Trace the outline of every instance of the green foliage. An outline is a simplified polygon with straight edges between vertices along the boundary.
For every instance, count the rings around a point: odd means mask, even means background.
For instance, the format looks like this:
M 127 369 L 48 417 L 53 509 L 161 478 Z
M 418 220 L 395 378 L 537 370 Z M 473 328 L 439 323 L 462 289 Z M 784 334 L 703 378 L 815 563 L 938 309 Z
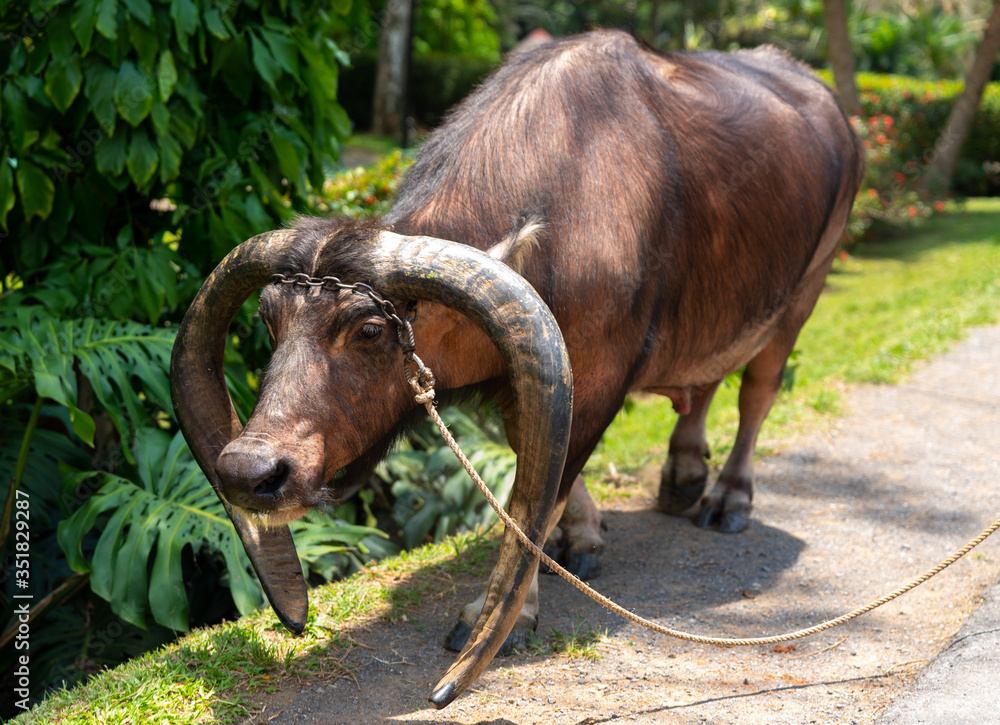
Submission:
M 312 511 L 290 525 L 298 554 L 303 566 L 303 574 L 313 583 L 318 584 L 342 578 L 359 570 L 366 564 L 373 560 L 377 561 L 399 552 L 399 547 L 391 542 L 387 533 L 373 527 L 348 524 L 339 516 L 334 518 Z M 348 520 L 354 520 L 355 516 L 350 516 Z
M 848 19 L 848 33 L 858 57 L 858 70 L 936 78 L 955 78 L 963 75 L 963 63 L 978 39 L 978 34 L 966 25 L 958 16 L 944 12 L 938 2 L 916 3 L 912 13 L 872 13 L 863 5 L 854 5 Z
M 491 4 L 485 0 L 422 0 L 417 6 L 414 28 L 414 40 L 413 49 L 416 54 L 436 54 L 459 55 L 482 58 L 493 63 L 500 61 L 500 39 L 494 28 L 498 20 Z
M 438 541 L 459 531 L 468 531 L 492 522 L 497 517 L 430 420 L 421 423 L 411 436 L 408 445 L 385 461 L 378 469 L 378 476 L 390 484 L 395 501 L 393 515 L 405 547 L 412 548 L 428 541 Z M 488 419 L 478 422 L 458 408 L 451 407 L 442 411 L 442 416 L 465 451 L 470 461 L 499 501 L 505 501 L 511 487 L 516 466 L 516 456 L 506 443 L 497 423 Z
M 910 179 L 919 178 L 935 153 L 935 144 L 948 142 L 940 139 L 948 116 L 962 89 L 962 83 L 947 81 L 922 81 L 901 77 L 861 73 L 857 77 L 861 104 L 865 117 L 891 116 L 898 130 L 899 155 L 903 162 L 902 172 Z M 974 124 L 963 146 L 953 185 L 957 193 L 968 195 L 994 195 L 1000 192 L 1000 169 L 995 166 L 1000 160 L 1000 82 L 987 84 L 977 109 Z
M 167 411 L 171 408 L 166 376 L 173 339 L 173 332 L 136 323 L 88 318 L 59 319 L 39 306 L 20 306 L 14 310 L 4 309 L 0 315 L 0 351 L 0 390 L 30 383 L 36 395 L 64 406 L 73 433 L 85 444 L 94 446 L 95 423 L 91 414 L 80 408 L 80 381 L 85 378 L 90 393 L 97 400 L 123 440 L 122 452 L 131 460 L 131 432 L 144 424 L 147 413 L 143 397 Z M 15 300 L 20 296 L 13 292 L 9 297 Z
M 404 156 L 401 150 L 395 150 L 373 166 L 361 167 L 344 171 L 326 181 L 313 203 L 318 211 L 343 216 L 359 218 L 382 214 L 388 210 L 404 173 L 413 162 L 413 156 L 409 155 Z
M 41 264 L 94 256 L 93 247 L 152 249 L 169 233 L 179 240 L 178 252 L 205 272 L 208 264 L 235 244 L 308 208 L 307 184 L 322 185 L 324 163 L 335 156 L 351 125 L 336 101 L 339 62 L 347 59 L 323 33 L 331 20 L 310 4 L 288 0 L 272 10 L 258 0 L 221 7 L 207 0 L 173 0 L 169 3 L 33 0 L 31 18 L 0 46 L 3 115 L 0 124 L 0 188 L 14 188 L 14 197 L 6 196 L 1 222 L 22 243 L 2 249 L 3 277 L 13 271 L 28 284 L 47 280 Z M 150 305 L 145 318 L 153 321 L 160 313 Z
M 866 171 L 862 188 L 857 198 L 848 230 L 851 242 L 864 237 L 872 238 L 889 227 L 911 225 L 945 209 L 946 190 L 926 187 L 922 182 L 926 171 L 938 152 L 939 145 L 948 141 L 940 138 L 949 113 L 962 88 L 961 83 L 950 81 L 922 81 L 900 76 L 859 73 L 856 77 L 863 116 L 851 119 L 866 149 Z M 989 83 L 985 89 L 972 130 L 964 145 L 951 188 L 959 195 L 995 195 L 1000 193 L 1000 83 Z M 824 71 L 821 75 L 832 86 L 832 76 Z
M 311 187 L 319 188 L 351 126 L 336 100 L 343 53 L 326 35 L 339 20 L 320 7 L 302 1 L 218 3 L 211 0 L 31 0 L 0 4 L 0 220 L 0 495 L 5 499 L 17 489 L 30 496 L 32 516 L 32 589 L 37 602 L 77 572 L 90 572 L 88 588 L 47 615 L 46 623 L 72 621 L 71 612 L 102 612 L 132 633 L 142 624 L 160 635 L 249 609 L 262 600 L 241 548 L 215 496 L 178 435 L 166 382 L 175 328 L 207 271 L 237 243 L 309 209 Z M 241 312 L 227 356 L 227 379 L 241 416 L 253 406 L 256 367 L 267 354 L 266 333 L 251 325 L 252 302 Z M 86 660 L 106 662 L 111 650 L 97 657 L 88 624 L 80 619 L 76 635 L 33 645 L 33 661 L 52 664 L 32 668 L 34 693 L 51 677 L 74 678 Z M 362 533 L 316 523 L 303 563 L 331 572 L 333 549 L 352 547 Z M 5 576 L 0 601 L 5 623 L 13 609 L 14 577 Z
M 493 3 L 482 0 L 423 0 L 415 5 L 413 51 L 417 57 L 427 53 L 442 53 L 478 58 L 493 63 L 500 61 L 500 38 L 496 28 L 499 24 Z M 346 0 L 347 8 L 336 8 L 343 16 L 330 26 L 330 36 L 353 58 L 359 55 L 375 55 L 378 49 L 379 35 L 384 22 L 385 2 L 365 2 L 361 0 Z
M 191 456 L 180 432 L 172 436 L 161 430 L 145 429 L 136 450 L 137 479 L 91 471 L 71 473 L 63 479 L 64 492 L 74 496 L 80 485 L 98 476 L 103 482 L 81 507 L 59 525 L 59 541 L 73 571 L 90 573 L 92 590 L 111 604 L 113 611 L 125 621 L 145 628 L 147 611 L 160 624 L 174 630 L 187 631 L 189 622 L 188 598 L 183 579 L 181 553 L 188 546 L 196 556 L 202 549 L 225 558 L 230 591 L 239 611 L 245 615 L 264 602 L 245 553 L 220 502 Z M 90 557 L 83 556 L 82 543 L 101 516 L 108 517 Z M 153 566 L 147 577 L 148 562 Z
M 447 111 L 463 99 L 497 67 L 497 62 L 491 59 L 472 55 L 447 55 L 439 53 L 429 53 L 413 56 L 411 65 L 410 86 L 411 114 L 421 125 L 434 126 L 439 124 Z M 372 101 L 377 58 L 373 50 L 352 57 L 352 67 L 342 73 L 341 100 L 351 117 L 359 128 L 368 128 L 371 124 Z

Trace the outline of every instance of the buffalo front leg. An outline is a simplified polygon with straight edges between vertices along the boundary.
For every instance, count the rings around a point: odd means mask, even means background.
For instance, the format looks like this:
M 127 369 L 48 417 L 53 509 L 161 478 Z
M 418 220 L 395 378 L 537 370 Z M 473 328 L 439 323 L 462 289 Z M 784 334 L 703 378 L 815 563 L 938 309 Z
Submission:
M 679 515 L 696 504 L 701 498 L 706 487 L 709 471 L 706 461 L 710 457 L 706 434 L 706 419 L 711 402 L 721 380 L 693 394 L 689 412 L 680 416 L 671 435 L 667 459 L 661 470 L 661 479 L 658 498 L 658 507 L 667 514 Z
M 538 576 L 537 569 L 526 599 L 514 627 L 497 654 L 502 656 L 510 654 L 513 650 L 522 647 L 536 628 L 539 608 L 538 591 Z M 488 586 L 478 598 L 463 608 L 458 620 L 446 637 L 445 648 L 455 651 L 461 651 L 469 637 L 483 607 L 488 590 Z M 555 522 L 560 519 L 567 501 L 557 503 L 550 520 L 548 537 L 551 537 Z
M 582 476 L 576 476 L 561 516 L 547 538 L 545 553 L 562 565 L 571 573 L 582 579 L 589 579 L 598 576 L 600 572 L 600 557 L 604 545 L 600 533 L 604 527 L 601 516 L 588 491 Z

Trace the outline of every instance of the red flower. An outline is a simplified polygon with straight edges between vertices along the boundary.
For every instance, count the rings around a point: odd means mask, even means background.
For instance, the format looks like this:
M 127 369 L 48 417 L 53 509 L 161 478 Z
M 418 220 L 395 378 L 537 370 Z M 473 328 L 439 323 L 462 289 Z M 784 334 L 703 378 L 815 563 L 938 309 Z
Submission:
M 886 114 L 882 116 L 882 122 L 888 127 L 892 127 L 894 122 L 892 117 Z
M 893 176 L 897 182 L 902 183 L 906 181 L 906 175 L 899 171 L 894 171 Z
M 941 200 L 936 200 L 933 204 L 934 210 L 939 213 L 944 212 L 945 208 L 945 203 Z
M 876 137 L 876 141 L 881 145 L 885 145 L 886 144 L 888 139 L 887 138 L 884 134 L 880 134 Z
M 377 198 L 373 196 L 370 196 L 365 199 L 365 203 L 369 205 L 373 205 L 377 202 Z
M 868 193 L 871 198 L 878 198 L 879 195 L 877 190 L 873 188 L 869 188 Z
M 912 205 L 911 205 L 907 208 L 907 212 L 910 217 L 915 217 L 918 215 L 918 211 L 916 206 Z

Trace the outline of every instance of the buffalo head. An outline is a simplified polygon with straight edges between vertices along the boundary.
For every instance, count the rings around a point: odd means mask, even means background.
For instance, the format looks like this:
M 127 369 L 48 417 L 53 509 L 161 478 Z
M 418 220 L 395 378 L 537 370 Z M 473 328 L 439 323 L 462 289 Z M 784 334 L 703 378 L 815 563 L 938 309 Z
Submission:
M 434 319 L 449 315 L 472 321 L 508 376 L 516 405 L 519 460 L 508 511 L 540 546 L 558 489 L 567 450 L 572 406 L 572 382 L 567 353 L 554 317 L 529 284 L 507 265 L 472 247 L 428 237 L 406 237 L 375 227 L 340 221 L 307 220 L 294 229 L 261 234 L 234 249 L 206 281 L 184 319 L 175 342 L 171 366 L 171 392 L 180 425 L 194 455 L 226 507 L 274 610 L 289 630 L 301 632 L 309 609 L 306 589 L 287 523 L 317 505 L 335 503 L 362 479 L 389 448 L 397 432 L 417 407 L 405 378 L 395 323 L 386 318 L 379 299 L 391 300 L 399 314 L 418 301 L 431 319 L 414 323 L 419 354 L 433 359 L 438 352 L 421 347 L 423 331 L 427 346 L 445 343 L 432 328 Z M 507 533 L 478 625 L 460 656 L 431 698 L 438 707 L 448 703 L 471 683 L 492 658 L 513 626 L 538 563 Z M 223 353 L 228 324 L 248 296 L 263 287 L 260 312 L 275 345 L 256 407 L 245 428 L 238 421 L 224 382 Z M 459 359 L 484 352 L 463 350 L 460 341 L 450 353 Z M 345 285 L 366 284 L 354 291 L 319 280 L 334 276 Z

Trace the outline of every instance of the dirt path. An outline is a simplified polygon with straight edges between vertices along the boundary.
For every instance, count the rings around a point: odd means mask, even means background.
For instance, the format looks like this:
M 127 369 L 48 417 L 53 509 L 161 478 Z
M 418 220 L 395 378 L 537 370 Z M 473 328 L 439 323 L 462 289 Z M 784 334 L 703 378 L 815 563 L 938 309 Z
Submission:
M 770 444 L 782 452 L 759 463 L 753 522 L 744 534 L 730 537 L 696 529 L 688 520 L 668 517 L 651 510 L 657 471 L 644 471 L 645 494 L 610 505 L 603 575 L 593 582 L 598 589 L 647 616 L 698 633 L 738 636 L 780 633 L 834 617 L 892 589 L 953 552 L 1000 514 L 1000 327 L 976 330 L 950 353 L 926 365 L 904 385 L 856 388 L 848 396 L 849 413 L 825 430 Z M 524 655 L 496 660 L 471 690 L 442 712 L 431 710 L 424 699 L 453 657 L 439 646 L 460 604 L 475 596 L 475 582 L 461 582 L 459 596 L 431 602 L 406 623 L 378 625 L 359 635 L 373 650 L 355 649 L 350 657 L 357 679 L 275 693 L 253 721 L 275 723 L 598 723 L 617 719 L 645 723 L 871 723 L 948 643 L 1000 573 L 1000 538 L 995 537 L 926 585 L 849 625 L 799 642 L 796 648 L 720 650 L 666 639 L 620 621 L 554 577 L 542 578 L 539 634 L 603 627 L 610 637 L 597 646 L 600 659 Z

